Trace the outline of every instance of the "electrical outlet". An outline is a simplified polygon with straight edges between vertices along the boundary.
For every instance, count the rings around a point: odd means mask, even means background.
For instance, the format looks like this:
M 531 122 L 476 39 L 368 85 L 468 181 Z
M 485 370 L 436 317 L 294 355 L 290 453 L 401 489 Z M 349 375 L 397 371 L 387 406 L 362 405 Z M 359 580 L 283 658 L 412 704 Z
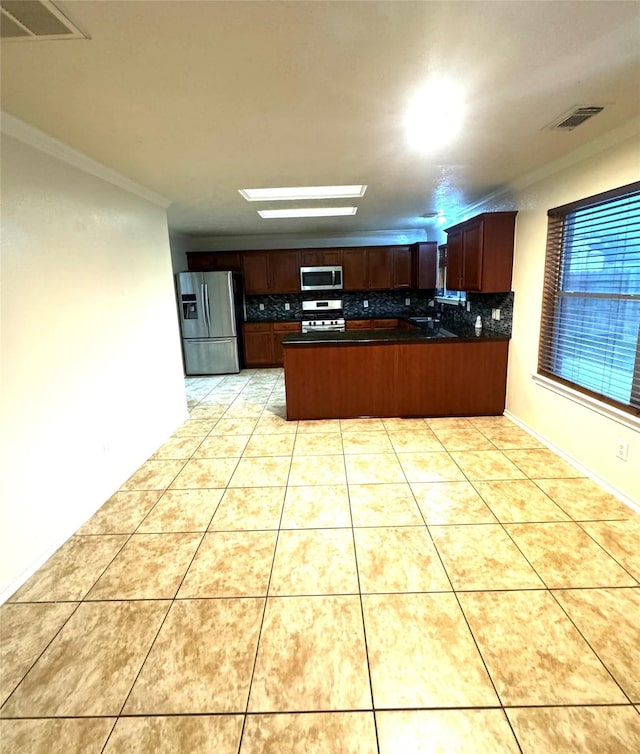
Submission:
M 432 300 L 429 300 L 428 305 L 429 308 L 434 308 L 435 306 L 435 302 L 432 298 Z
M 494 319 L 496 320 L 500 320 L 501 318 L 501 312 L 499 308 L 498 308 L 493 311 L 495 311 L 495 315 Z
M 628 442 L 624 440 L 618 440 L 617 445 L 616 457 L 625 462 L 628 460 L 628 448 L 629 450 Z
M 290 309 L 291 308 L 289 303 L 285 303 L 284 306 L 285 311 L 289 311 Z
M 471 307 L 470 301 L 467 301 L 466 304 L 466 311 L 470 313 Z
M 410 306 L 411 302 L 411 300 L 408 296 L 406 299 L 405 297 L 405 306 Z
M 363 303 L 363 308 L 368 308 L 369 304 L 368 300 L 364 300 Z
M 260 303 L 259 305 L 259 309 L 260 311 L 264 311 L 265 307 L 263 303 Z

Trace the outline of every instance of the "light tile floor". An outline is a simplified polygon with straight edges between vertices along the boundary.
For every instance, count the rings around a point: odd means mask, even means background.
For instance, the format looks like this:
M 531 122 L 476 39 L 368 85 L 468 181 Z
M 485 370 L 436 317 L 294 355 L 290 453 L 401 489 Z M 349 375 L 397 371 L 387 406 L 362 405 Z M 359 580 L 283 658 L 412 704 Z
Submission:
M 285 422 L 282 370 L 261 370 L 235 376 L 187 379 L 191 417 L 1 609 L 0 743 L 3 752 L 80 752 L 315 753 L 506 752 L 619 754 L 640 752 L 640 518 L 504 417 Z

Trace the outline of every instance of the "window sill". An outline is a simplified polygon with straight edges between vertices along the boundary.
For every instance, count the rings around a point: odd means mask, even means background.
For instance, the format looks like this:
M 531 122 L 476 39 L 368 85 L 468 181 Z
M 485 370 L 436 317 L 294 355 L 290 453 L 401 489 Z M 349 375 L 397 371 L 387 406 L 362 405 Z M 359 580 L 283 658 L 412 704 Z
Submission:
M 465 304 L 464 300 L 457 298 L 450 297 L 436 296 L 435 299 L 436 302 L 449 305 L 454 305 Z
M 640 431 L 640 419 L 624 412 L 623 411 L 584 394 L 560 383 L 538 374 L 531 374 L 534 383 L 540 386 L 562 396 L 626 427 L 636 431 Z

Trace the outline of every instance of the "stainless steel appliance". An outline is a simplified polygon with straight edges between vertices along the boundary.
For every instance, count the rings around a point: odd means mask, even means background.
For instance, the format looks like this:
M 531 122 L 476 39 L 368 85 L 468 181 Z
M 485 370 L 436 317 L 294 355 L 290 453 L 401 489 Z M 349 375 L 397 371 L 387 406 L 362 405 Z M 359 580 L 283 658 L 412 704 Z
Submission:
M 301 321 L 301 332 L 334 331 L 341 332 L 345 331 L 345 322 L 342 309 L 342 300 L 320 300 L 318 301 L 302 301 L 302 308 L 307 318 Z
M 234 295 L 237 288 L 237 278 L 230 272 L 183 272 L 176 276 L 179 309 L 180 313 L 185 370 L 187 375 L 237 373 L 240 369 L 239 359 L 237 319 L 240 296 Z
M 343 271 L 341 266 L 317 266 L 313 267 L 300 267 L 300 283 L 302 291 L 319 290 L 341 290 L 343 287 Z

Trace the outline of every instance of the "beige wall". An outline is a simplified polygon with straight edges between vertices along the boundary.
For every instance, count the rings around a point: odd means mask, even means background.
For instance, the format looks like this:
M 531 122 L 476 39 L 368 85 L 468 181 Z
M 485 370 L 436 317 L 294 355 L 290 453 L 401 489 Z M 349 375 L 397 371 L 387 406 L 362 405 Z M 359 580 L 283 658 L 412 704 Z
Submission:
M 188 270 L 186 251 L 190 249 L 190 245 L 192 241 L 191 237 L 181 233 L 170 231 L 169 236 L 172 268 L 174 275 Z
M 2 362 L 2 460 L 0 550 L 0 595 L 13 587 L 42 558 L 64 541 L 166 438 L 187 416 L 165 209 L 8 136 L 2 144 L 2 272 L 1 284 Z
M 510 346 L 507 410 L 537 433 L 588 469 L 594 475 L 636 502 L 640 501 L 640 422 L 636 431 L 533 383 L 531 376 L 537 370 L 537 360 L 548 209 L 636 181 L 640 175 L 640 137 L 635 135 L 516 191 L 510 199 L 509 208 L 518 209 L 513 284 L 515 294 L 512 342 Z M 616 458 L 617 440 L 626 440 L 629 444 L 628 462 Z

